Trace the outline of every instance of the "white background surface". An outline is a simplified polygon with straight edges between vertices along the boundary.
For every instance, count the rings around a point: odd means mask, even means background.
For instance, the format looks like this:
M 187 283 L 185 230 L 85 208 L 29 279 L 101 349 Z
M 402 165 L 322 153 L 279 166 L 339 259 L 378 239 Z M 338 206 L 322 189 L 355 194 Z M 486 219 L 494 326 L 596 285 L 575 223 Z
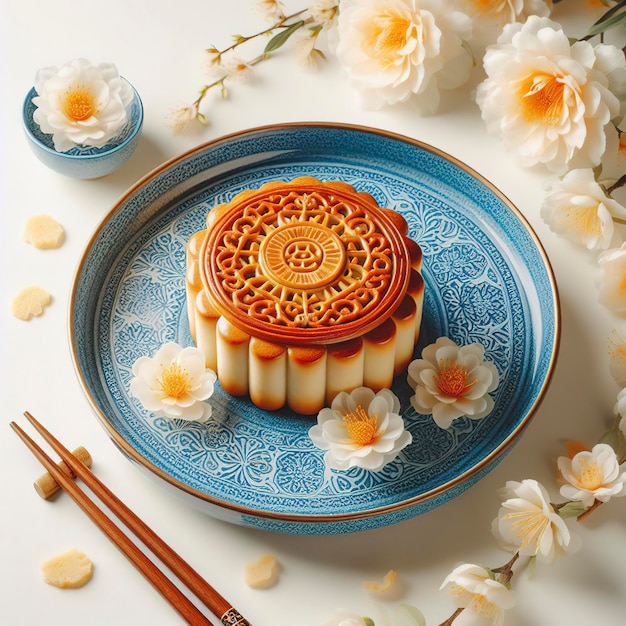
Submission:
M 319 625 L 341 607 L 377 618 L 400 601 L 421 607 L 430 626 L 441 623 L 455 610 L 450 599 L 438 589 L 446 574 L 461 561 L 497 567 L 510 557 L 497 547 L 489 529 L 499 503 L 495 492 L 508 480 L 539 479 L 557 497 L 554 462 L 567 438 L 594 443 L 609 425 L 617 390 L 608 372 L 607 337 L 614 327 L 624 332 L 624 323 L 598 304 L 596 256 L 551 233 L 539 218 L 546 172 L 521 170 L 496 139 L 488 137 L 466 87 L 435 116 L 421 119 L 409 103 L 378 112 L 365 112 L 332 56 L 317 72 L 303 72 L 287 52 L 257 67 L 252 84 L 232 87 L 228 102 L 209 96 L 209 127 L 175 136 L 163 123 L 169 107 L 192 101 L 203 82 L 202 53 L 208 45 L 227 46 L 233 33 L 251 34 L 266 25 L 247 0 L 126 1 L 60 0 L 33 3 L 20 0 L 0 1 L 1 235 L 1 306 L 0 541 L 0 625 L 177 624 L 181 620 L 66 495 L 48 503 L 37 496 L 30 484 L 43 470 L 8 427 L 10 419 L 26 425 L 21 413 L 27 409 L 44 422 L 70 449 L 82 444 L 92 452 L 95 472 L 256 626 Z M 559 360 L 545 400 L 519 443 L 494 471 L 459 498 L 425 515 L 391 527 L 343 536 L 285 536 L 237 527 L 210 518 L 182 504 L 123 458 L 93 415 L 73 370 L 67 333 L 68 301 L 75 268 L 91 233 L 125 189 L 157 165 L 198 144 L 240 129 L 279 122 L 324 120 L 362 124 L 398 132 L 430 143 L 457 157 L 488 178 L 515 203 L 537 231 L 553 264 L 562 304 L 562 340 Z M 136 154 L 120 171 L 98 181 L 67 179 L 47 169 L 32 155 L 21 130 L 20 109 L 38 67 L 62 64 L 80 55 L 97 63 L 110 60 L 138 90 L 145 104 L 145 128 Z M 562 624 L 622 625 L 626 619 L 626 498 L 604 505 L 582 524 L 571 523 L 584 540 L 581 552 L 513 578 L 519 602 L 506 616 L 508 626 L 552 626 Z M 39 571 L 40 562 L 73 546 L 87 553 L 96 565 L 93 580 L 82 589 L 65 591 L 44 584 Z M 66 227 L 67 241 L 56 251 L 38 251 L 22 241 L 23 225 L 29 214 L 48 213 Z M 25 323 L 10 316 L 10 300 L 19 290 L 28 285 L 39 284 L 53 294 L 53 303 L 42 317 Z M 279 584 L 270 590 L 254 591 L 243 584 L 243 566 L 266 552 L 273 552 L 283 566 Z M 392 597 L 376 597 L 362 587 L 363 580 L 381 578 L 392 567 L 399 575 Z M 554 16 L 558 18 L 581 3 L 567 1 Z

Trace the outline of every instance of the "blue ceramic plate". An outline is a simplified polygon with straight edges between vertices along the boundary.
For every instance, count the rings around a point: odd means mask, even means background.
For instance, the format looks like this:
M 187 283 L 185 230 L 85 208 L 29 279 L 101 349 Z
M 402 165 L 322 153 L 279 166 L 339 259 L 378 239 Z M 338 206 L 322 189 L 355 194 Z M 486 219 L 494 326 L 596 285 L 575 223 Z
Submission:
M 87 247 L 74 280 L 69 330 L 77 374 L 100 421 L 124 454 L 176 494 L 216 518 L 274 531 L 297 533 L 342 533 L 381 526 L 416 516 L 457 496 L 492 469 L 523 431 L 544 394 L 554 366 L 559 335 L 558 299 L 553 275 L 543 249 L 526 221 L 502 194 L 475 172 L 439 150 L 402 136 L 362 127 L 330 124 L 286 124 L 245 131 L 210 142 L 164 164 L 130 189 L 102 222 Z M 356 468 L 345 472 L 325 471 L 322 452 L 314 447 L 307 433 L 315 418 L 259 410 L 246 398 L 233 398 L 218 388 L 212 399 L 213 417 L 207 425 L 155 418 L 128 395 L 132 363 L 140 356 L 153 354 L 167 340 L 191 345 L 185 301 L 185 248 L 188 237 L 203 227 L 208 210 L 243 190 L 276 179 L 288 180 L 303 175 L 346 182 L 374 196 L 380 205 L 394 208 L 408 220 L 410 235 L 423 247 L 426 290 L 422 331 L 416 354 L 442 334 L 461 344 L 480 342 L 501 374 L 493 412 L 484 420 L 457 419 L 449 430 L 438 429 L 430 416 L 418 414 L 410 406 L 411 390 L 404 375 L 396 379 L 393 389 L 402 402 L 402 413 L 414 442 L 378 474 Z

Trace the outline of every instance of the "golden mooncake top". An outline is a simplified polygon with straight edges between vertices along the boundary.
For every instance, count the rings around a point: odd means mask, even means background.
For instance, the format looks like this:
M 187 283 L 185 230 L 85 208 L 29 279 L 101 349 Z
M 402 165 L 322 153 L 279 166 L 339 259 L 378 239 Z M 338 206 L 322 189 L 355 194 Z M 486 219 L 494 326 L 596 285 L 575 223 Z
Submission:
M 403 217 L 391 210 L 379 207 L 371 196 L 341 182 L 323 182 L 307 176 L 288 182 L 269 182 L 259 189 L 241 192 L 230 203 L 219 205 L 210 211 L 207 220 L 207 233 L 200 255 L 200 269 L 204 285 L 212 302 L 219 312 L 233 324 L 249 334 L 264 339 L 297 345 L 313 343 L 328 344 L 362 335 L 378 325 L 393 313 L 406 293 L 411 267 L 411 259 L 406 240 L 407 227 Z

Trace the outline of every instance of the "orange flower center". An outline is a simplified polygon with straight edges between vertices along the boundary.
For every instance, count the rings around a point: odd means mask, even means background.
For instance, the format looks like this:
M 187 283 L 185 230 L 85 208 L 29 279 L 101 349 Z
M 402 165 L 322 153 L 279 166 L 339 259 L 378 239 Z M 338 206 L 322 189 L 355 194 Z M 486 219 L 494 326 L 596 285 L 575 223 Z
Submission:
M 537 122 L 547 126 L 555 126 L 559 124 L 564 106 L 564 83 L 554 76 L 536 75 L 527 78 L 522 84 L 518 92 L 520 97 L 522 114 L 528 122 Z
M 591 491 L 595 490 L 602 486 L 603 482 L 603 474 L 601 469 L 596 462 L 590 464 L 585 458 L 581 462 L 581 472 L 577 479 L 579 486 L 584 489 Z
M 476 9 L 486 13 L 494 13 L 502 11 L 502 0 L 474 0 L 473 3 Z
M 451 361 L 445 360 L 441 362 L 439 374 L 437 378 L 437 388 L 445 395 L 451 397 L 459 397 L 465 395 L 472 386 L 477 383 L 477 379 L 469 381 L 469 375 L 464 365 L 461 367 L 457 361 Z
M 598 214 L 598 205 L 590 205 L 585 207 L 579 206 L 568 206 L 565 212 L 567 219 L 573 226 L 577 232 L 593 235 L 599 235 L 602 230 L 602 224 Z
M 366 40 L 369 47 L 374 58 L 382 60 L 385 64 L 389 64 L 393 63 L 397 54 L 404 46 L 406 42 L 407 33 L 411 25 L 409 20 L 396 16 L 380 16 L 372 22 Z
M 61 107 L 67 118 L 73 121 L 83 121 L 88 119 L 98 111 L 96 96 L 92 94 L 90 88 L 81 84 L 71 87 L 66 92 Z
M 378 421 L 378 415 L 370 416 L 361 405 L 358 405 L 354 412 L 348 413 L 343 417 L 343 421 L 350 437 L 356 444 L 363 446 L 372 444 L 383 434 L 382 432 L 377 435 Z
M 167 397 L 178 399 L 182 398 L 191 388 L 189 373 L 177 363 L 173 363 L 167 368 L 163 368 L 161 378 L 158 382 L 159 386 Z

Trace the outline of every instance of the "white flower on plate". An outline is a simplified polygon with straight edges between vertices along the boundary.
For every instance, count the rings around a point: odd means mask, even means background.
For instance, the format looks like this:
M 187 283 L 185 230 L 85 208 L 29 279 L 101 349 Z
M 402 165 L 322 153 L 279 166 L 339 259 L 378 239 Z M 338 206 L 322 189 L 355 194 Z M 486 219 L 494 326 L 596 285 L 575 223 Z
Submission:
M 450 4 L 442 0 L 342 0 L 338 23 L 337 58 L 353 83 L 360 90 L 366 105 L 373 108 L 405 101 L 415 93 L 417 106 L 427 113 L 432 113 L 439 107 L 440 89 L 453 89 L 467 82 L 473 59 L 465 44 L 471 37 L 472 23 L 466 14 L 450 9 Z
M 558 514 L 550 502 L 549 496 L 544 487 L 535 480 L 526 479 L 521 482 L 509 481 L 499 493 L 502 503 L 497 516 L 492 525 L 492 531 L 504 548 L 513 552 L 518 552 L 522 556 L 534 556 L 551 563 L 559 555 L 578 548 L 578 538 L 571 534 L 564 520 Z
M 600 274 L 599 301 L 611 310 L 622 315 L 626 315 L 626 242 L 620 248 L 608 250 L 600 254 L 598 258 Z
M 542 163 L 552 171 L 562 173 L 568 169 L 592 168 L 600 163 L 606 144 L 606 132 L 611 120 L 619 116 L 621 103 L 615 93 L 622 93 L 626 82 L 626 65 L 623 53 L 613 46 L 599 44 L 594 47 L 587 41 L 579 41 L 571 45 L 561 26 L 545 17 L 530 16 L 524 24 L 516 23 L 506 25 L 495 45 L 489 47 L 482 61 L 487 77 L 477 88 L 476 99 L 489 132 L 502 138 L 506 148 L 517 154 L 522 165 L 531 166 Z
M 127 109 L 133 98 L 132 89 L 119 75 L 115 65 L 108 63 L 94 65 L 84 59 L 76 59 L 58 68 L 54 67 L 41 68 L 37 73 L 34 86 L 38 95 L 32 99 L 37 108 L 32 116 L 44 134 L 52 134 L 55 150 L 62 152 L 67 151 L 76 145 L 101 147 L 112 141 L 120 132 L 129 119 Z
M 403 420 L 399 413 L 400 403 L 397 397 L 389 389 L 384 389 L 375 394 L 370 388 L 361 387 L 349 392 L 340 392 L 333 401 L 330 408 L 324 408 L 318 414 L 318 423 L 309 430 L 309 435 L 316 446 L 327 451 L 323 458 L 330 469 L 345 470 L 354 467 L 359 467 L 372 471 L 377 471 L 395 459 L 400 451 L 412 442 L 412 436 L 405 428 Z
M 145 408 L 159 416 L 202 422 L 207 420 L 211 415 L 211 406 L 205 402 L 213 393 L 216 374 L 205 366 L 205 357 L 202 351 L 194 347 L 182 347 L 174 342 L 168 342 L 159 348 L 153 357 L 142 356 L 134 362 L 132 369 L 133 377 L 130 382 L 130 394 L 137 398 Z
M 563 178 L 551 183 L 541 209 L 541 216 L 554 232 L 564 235 L 590 249 L 606 249 L 610 244 L 614 231 L 613 218 L 626 219 L 626 209 L 614 200 L 608 197 L 597 182 L 592 169 L 577 169 L 569 171 Z
M 595 500 L 606 502 L 612 497 L 626 495 L 626 472 L 620 466 L 614 449 L 606 443 L 599 443 L 594 446 L 591 451 L 580 451 L 572 458 L 562 456 L 558 458 L 557 463 L 560 472 L 566 483 L 559 488 L 561 495 L 570 500 L 579 501 L 587 507 L 592 506 Z
M 434 420 L 441 429 L 448 429 L 455 419 L 464 415 L 472 419 L 481 419 L 490 413 L 494 406 L 494 400 L 488 394 L 496 389 L 499 382 L 499 375 L 493 363 L 484 360 L 484 347 L 479 343 L 470 344 L 460 347 L 447 337 L 439 337 L 436 342 L 424 348 L 420 359 L 416 359 L 408 365 L 408 382 L 415 392 L 411 399 L 412 406 L 420 413 L 432 415 Z
M 504 623 L 504 612 L 514 606 L 516 601 L 515 593 L 500 582 L 494 579 L 488 570 L 478 565 L 472 564 L 464 564 L 455 568 L 446 578 L 440 588 L 446 589 L 455 601 L 458 608 L 464 609 L 454 621 L 455 625 L 500 626 Z

